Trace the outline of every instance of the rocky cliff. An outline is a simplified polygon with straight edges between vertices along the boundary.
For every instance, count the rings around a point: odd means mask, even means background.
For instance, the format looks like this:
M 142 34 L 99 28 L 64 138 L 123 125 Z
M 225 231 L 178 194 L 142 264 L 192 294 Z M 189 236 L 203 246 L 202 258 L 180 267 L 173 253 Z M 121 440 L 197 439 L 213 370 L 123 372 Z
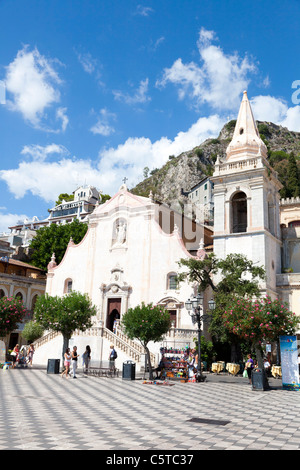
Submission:
M 151 190 L 156 199 L 169 204 L 174 204 L 177 200 L 181 203 L 186 202 L 186 197 L 184 193 L 188 191 L 202 179 L 207 176 L 211 176 L 213 172 L 215 162 L 218 155 L 222 158 L 226 156 L 226 149 L 232 138 L 233 133 L 236 121 L 233 120 L 224 125 L 218 137 L 214 139 L 207 139 L 192 150 L 188 150 L 177 156 L 170 156 L 168 161 L 162 168 L 153 170 L 150 175 L 130 191 L 135 194 L 148 197 Z M 257 122 L 258 127 L 261 137 L 267 145 L 270 163 L 278 173 L 278 176 L 284 186 L 282 197 L 295 195 L 287 191 L 288 185 L 288 173 L 289 159 L 290 153 L 294 155 L 299 172 L 300 168 L 300 132 L 292 132 L 287 129 L 269 122 Z

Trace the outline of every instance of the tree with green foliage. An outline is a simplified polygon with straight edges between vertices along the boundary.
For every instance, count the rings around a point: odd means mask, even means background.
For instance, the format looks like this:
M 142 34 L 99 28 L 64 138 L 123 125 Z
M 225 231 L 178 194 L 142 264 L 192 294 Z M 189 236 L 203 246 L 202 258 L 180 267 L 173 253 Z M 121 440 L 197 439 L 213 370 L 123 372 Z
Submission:
M 213 360 L 213 358 L 216 354 L 214 347 L 213 342 L 209 340 L 206 340 L 204 336 L 201 336 L 200 342 L 201 348 L 201 361 L 203 361 L 207 362 L 208 367 L 212 364 Z M 194 338 L 195 346 L 196 350 L 198 350 L 198 338 Z
M 243 255 L 239 254 L 230 254 L 224 259 L 218 259 L 213 252 L 205 258 L 201 260 L 193 258 L 185 259 L 181 259 L 179 263 L 179 267 L 186 267 L 188 270 L 178 274 L 178 278 L 179 282 L 187 280 L 191 283 L 197 282 L 199 292 L 204 292 L 209 286 L 213 291 L 214 299 L 216 303 L 216 307 L 211 316 L 209 330 L 215 343 L 230 343 L 232 350 L 232 360 L 234 360 L 236 353 L 236 348 L 240 346 L 237 337 L 229 332 L 224 326 L 222 318 L 223 312 L 232 301 L 233 298 L 237 299 L 241 299 L 245 297 L 254 298 L 260 296 L 259 282 L 265 278 L 265 270 L 261 267 L 257 266 Z M 213 278 L 218 274 L 220 281 L 216 283 Z
M 141 305 L 131 308 L 123 315 L 121 324 L 124 328 L 125 334 L 131 339 L 137 339 L 143 346 L 148 360 L 149 368 L 149 376 L 151 380 L 153 376 L 150 355 L 148 344 L 150 341 L 157 342 L 162 341 L 163 337 L 169 330 L 171 326 L 171 321 L 169 312 L 163 307 L 154 305 L 151 303 L 147 305 L 143 302 Z
M 288 160 L 289 156 L 289 154 L 281 150 L 277 150 L 275 151 L 270 151 L 269 157 L 269 161 L 270 165 L 274 167 L 275 164 L 282 161 L 283 160 Z
M 47 271 L 47 266 L 51 259 L 52 253 L 55 253 L 56 261 L 59 265 L 64 255 L 71 237 L 76 245 L 83 239 L 83 238 L 86 233 L 88 228 L 87 224 L 79 222 L 77 218 L 71 223 L 62 225 L 52 224 L 49 226 L 38 229 L 34 238 L 31 243 L 31 251 L 32 249 L 31 261 L 33 265 Z
M 107 201 L 111 199 L 111 196 L 107 194 L 101 194 L 100 203 L 100 205 L 105 203 Z
M 194 258 L 182 259 L 178 263 L 180 267 L 185 267 L 189 269 L 178 274 L 178 281 L 181 282 L 187 279 L 190 283 L 197 282 L 199 286 L 199 291 L 203 291 L 210 286 L 213 290 L 215 295 L 225 295 L 234 293 L 237 295 L 244 295 L 246 292 L 249 295 L 255 295 L 259 292 L 258 283 L 259 279 L 264 279 L 265 273 L 264 269 L 255 265 L 252 261 L 247 259 L 244 255 L 238 254 L 230 254 L 224 259 L 218 259 L 213 252 L 202 260 Z M 219 272 L 221 279 L 218 284 L 215 284 L 213 276 Z
M 277 299 L 272 301 L 270 297 L 267 296 L 262 299 L 253 300 L 249 299 L 233 298 L 231 303 L 223 313 L 222 318 L 225 328 L 232 334 L 244 340 L 248 341 L 255 351 L 259 369 L 264 372 L 263 358 L 261 352 L 262 342 L 271 342 L 278 341 L 279 335 L 293 335 L 299 326 L 300 320 L 295 314 L 288 309 L 287 305 Z M 268 384 L 267 377 L 264 376 L 265 383 Z
M 34 319 L 45 329 L 60 332 L 63 336 L 63 354 L 68 346 L 70 338 L 76 329 L 83 331 L 92 326 L 92 322 L 91 318 L 96 315 L 96 307 L 92 305 L 88 295 L 74 291 L 62 297 L 57 296 L 53 297 L 46 294 L 37 299 L 34 310 Z
M 270 138 L 272 135 L 272 133 L 269 126 L 268 125 L 263 123 L 259 123 L 257 127 L 258 127 L 258 130 L 261 137 Z
M 74 199 L 74 195 L 72 194 L 65 193 L 61 193 L 58 197 L 58 199 L 55 204 L 58 205 L 62 204 L 64 200 L 66 202 L 67 202 L 75 200 Z
M 28 321 L 24 326 L 22 333 L 22 337 L 28 342 L 26 343 L 31 343 L 43 336 L 44 330 L 44 329 L 40 324 L 35 321 Z
M 296 159 L 294 153 L 290 153 L 289 156 L 288 160 L 287 177 L 287 197 L 299 197 L 300 195 L 300 176 L 296 161 Z
M 18 323 L 22 322 L 23 319 L 26 313 L 26 309 L 23 304 L 21 300 L 15 297 L 11 297 L 3 296 L 0 300 L 0 337 L 4 338 L 14 330 L 17 328 Z

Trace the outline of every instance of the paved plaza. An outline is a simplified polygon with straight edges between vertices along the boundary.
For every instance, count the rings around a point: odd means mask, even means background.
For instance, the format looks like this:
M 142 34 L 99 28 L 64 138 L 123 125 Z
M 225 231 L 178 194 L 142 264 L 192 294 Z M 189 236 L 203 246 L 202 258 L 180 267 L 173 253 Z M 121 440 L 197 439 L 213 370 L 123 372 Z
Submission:
M 271 391 L 253 391 L 246 378 L 223 375 L 217 376 L 209 374 L 206 383 L 176 383 L 172 386 L 145 385 L 142 380 L 126 381 L 121 378 L 87 377 L 79 373 L 77 379 L 62 379 L 60 375 L 48 374 L 45 369 L 30 369 L 0 370 L 0 450 L 102 450 L 119 452 L 127 450 L 158 452 L 175 451 L 264 449 L 269 450 L 300 450 L 300 392 L 282 391 L 280 380 L 270 379 Z M 207 422 L 196 422 L 204 418 Z

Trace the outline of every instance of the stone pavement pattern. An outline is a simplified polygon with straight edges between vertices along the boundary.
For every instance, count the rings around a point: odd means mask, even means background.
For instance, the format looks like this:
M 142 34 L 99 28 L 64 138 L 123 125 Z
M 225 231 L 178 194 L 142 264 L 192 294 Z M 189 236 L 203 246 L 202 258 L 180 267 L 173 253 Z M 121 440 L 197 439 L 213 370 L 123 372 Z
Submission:
M 45 370 L 0 370 L 0 450 L 75 450 L 183 450 L 222 450 L 263 449 L 267 450 L 300 449 L 300 392 L 282 391 L 280 380 L 276 388 L 269 391 L 252 391 L 245 378 L 225 378 L 208 376 L 207 382 L 199 384 L 177 383 L 173 387 L 142 384 L 142 380 L 128 381 L 117 378 L 85 377 L 79 373 L 78 379 L 63 379 L 58 375 L 47 374 Z M 224 427 L 216 422 L 208 424 L 189 422 L 193 418 L 230 421 Z

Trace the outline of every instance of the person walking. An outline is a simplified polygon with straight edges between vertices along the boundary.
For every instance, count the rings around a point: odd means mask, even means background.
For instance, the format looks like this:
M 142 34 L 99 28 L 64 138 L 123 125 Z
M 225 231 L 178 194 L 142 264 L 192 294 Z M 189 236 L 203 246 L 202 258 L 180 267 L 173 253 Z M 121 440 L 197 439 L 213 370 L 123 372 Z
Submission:
M 252 382 L 251 376 L 253 368 L 254 368 L 254 361 L 251 356 L 251 354 L 248 354 L 248 359 L 245 365 L 245 367 L 247 371 L 249 382 L 250 385 Z
M 113 344 L 112 343 L 110 347 L 109 360 L 109 366 L 112 371 L 115 372 L 115 361 L 117 357 L 117 353 L 115 349 Z
M 73 350 L 71 355 L 72 357 L 72 367 L 73 379 L 78 378 L 76 377 L 77 363 L 78 355 L 77 351 L 77 347 L 75 346 L 73 346 Z
M 68 377 L 69 372 L 70 368 L 71 358 L 70 348 L 67 348 L 65 353 L 64 356 L 64 362 L 65 370 L 62 372 L 61 377 L 66 376 L 67 379 Z
M 34 351 L 34 346 L 32 343 L 29 348 L 29 350 L 27 356 L 27 361 L 30 366 L 31 368 L 32 366 L 33 357 L 35 350 Z
M 19 360 L 19 352 L 20 354 L 19 344 L 16 344 L 12 351 L 11 356 L 13 356 L 13 364 L 12 368 L 15 368 L 17 364 L 18 366 Z

